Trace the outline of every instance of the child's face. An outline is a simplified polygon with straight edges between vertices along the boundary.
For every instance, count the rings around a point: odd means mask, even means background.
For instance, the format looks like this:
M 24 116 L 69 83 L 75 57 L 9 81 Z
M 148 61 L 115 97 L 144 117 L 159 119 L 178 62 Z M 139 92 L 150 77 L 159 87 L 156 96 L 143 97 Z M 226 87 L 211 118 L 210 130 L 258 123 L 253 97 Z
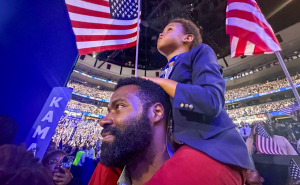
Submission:
M 186 36 L 183 31 L 182 25 L 179 23 L 174 22 L 169 24 L 164 28 L 164 29 L 162 33 L 160 33 L 157 43 L 157 48 L 161 54 L 166 56 L 167 55 L 171 53 L 180 47 L 182 47 L 184 39 Z

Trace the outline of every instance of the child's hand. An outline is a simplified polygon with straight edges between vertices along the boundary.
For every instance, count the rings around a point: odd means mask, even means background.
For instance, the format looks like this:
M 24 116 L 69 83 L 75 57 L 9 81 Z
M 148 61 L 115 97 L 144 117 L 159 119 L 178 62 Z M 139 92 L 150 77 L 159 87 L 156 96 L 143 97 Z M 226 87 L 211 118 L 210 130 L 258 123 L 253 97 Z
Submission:
M 152 81 L 153 82 L 157 84 L 159 84 L 161 82 L 161 78 L 157 78 L 147 77 L 141 77 L 141 78 Z
M 157 84 L 162 87 L 167 94 L 171 97 L 174 98 L 177 84 L 179 83 L 170 79 L 158 78 L 146 77 L 142 77 L 143 79 L 152 81 L 153 82 Z

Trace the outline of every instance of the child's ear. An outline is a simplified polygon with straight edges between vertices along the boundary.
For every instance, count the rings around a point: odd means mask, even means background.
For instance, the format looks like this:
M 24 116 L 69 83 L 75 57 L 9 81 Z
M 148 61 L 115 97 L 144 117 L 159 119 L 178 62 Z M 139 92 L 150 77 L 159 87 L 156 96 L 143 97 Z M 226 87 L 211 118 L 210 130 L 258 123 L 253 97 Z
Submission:
M 195 37 L 191 34 L 187 34 L 186 36 L 185 34 L 184 41 L 185 42 L 192 42 L 194 38 Z

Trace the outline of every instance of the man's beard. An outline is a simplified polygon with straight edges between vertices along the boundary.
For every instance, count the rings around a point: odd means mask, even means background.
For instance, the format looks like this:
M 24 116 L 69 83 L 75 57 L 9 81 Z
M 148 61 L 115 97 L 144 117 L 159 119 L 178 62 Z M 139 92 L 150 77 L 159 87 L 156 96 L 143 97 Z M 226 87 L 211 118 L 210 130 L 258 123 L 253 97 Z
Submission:
M 141 159 L 145 154 L 151 143 L 152 137 L 152 132 L 150 123 L 150 119 L 146 113 L 148 111 L 143 111 L 142 115 L 136 120 L 133 118 L 128 125 L 125 126 L 123 131 L 118 128 L 110 126 L 107 127 L 102 130 L 102 133 L 109 133 L 115 137 L 111 144 L 107 142 L 103 142 L 101 146 L 101 153 L 100 162 L 106 166 L 113 167 L 122 167 L 129 164 L 129 163 L 133 163 Z

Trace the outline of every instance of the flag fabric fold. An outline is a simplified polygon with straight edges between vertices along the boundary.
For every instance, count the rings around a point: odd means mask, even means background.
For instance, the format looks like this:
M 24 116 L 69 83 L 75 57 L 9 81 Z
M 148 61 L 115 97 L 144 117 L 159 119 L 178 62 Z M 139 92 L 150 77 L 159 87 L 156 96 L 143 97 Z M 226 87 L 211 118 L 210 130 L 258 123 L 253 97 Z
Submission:
M 81 55 L 108 50 L 112 50 L 123 49 L 134 46 L 136 45 L 137 35 L 138 9 L 138 0 L 65 0 L 74 33 L 76 37 L 76 42 L 79 54 Z
M 281 111 L 285 113 L 287 115 L 293 115 L 294 112 L 300 110 L 300 105 L 299 107 L 298 103 L 295 103 L 295 104 L 282 108 Z
M 259 153 L 263 154 L 278 155 L 283 155 L 280 148 L 279 147 L 274 141 L 272 138 L 261 125 L 262 124 L 258 124 L 257 127 L 257 128 L 256 147 L 259 152 Z
M 273 30 L 265 18 L 255 0 L 228 0 L 226 12 L 226 32 L 230 37 L 231 57 L 237 57 L 247 55 L 267 54 L 276 52 L 281 50 L 281 48 Z

